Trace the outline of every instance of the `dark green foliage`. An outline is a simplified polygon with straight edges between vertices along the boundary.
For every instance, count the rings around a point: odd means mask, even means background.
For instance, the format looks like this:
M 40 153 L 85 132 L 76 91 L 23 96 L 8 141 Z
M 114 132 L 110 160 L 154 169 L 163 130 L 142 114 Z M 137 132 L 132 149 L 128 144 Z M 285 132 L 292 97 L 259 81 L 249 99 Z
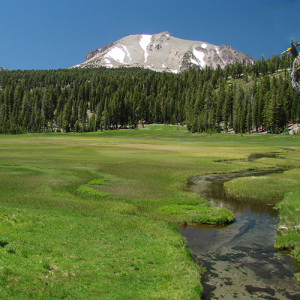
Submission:
M 9 244 L 7 237 L 3 236 L 0 236 L 0 247 L 4 247 Z
M 203 70 L 192 70 L 179 74 L 159 73 L 139 68 L 123 68 L 110 70 L 105 68 L 37 71 L 13 71 L 0 73 L 0 133 L 10 133 L 14 134 L 32 132 L 81 132 L 123 128 L 136 128 L 138 124 L 151 123 L 186 124 L 189 130 L 195 132 L 216 132 L 233 129 L 237 133 L 265 130 L 272 133 L 282 132 L 288 123 L 299 121 L 299 98 L 293 91 L 287 71 L 281 71 L 291 66 L 290 56 L 275 56 L 270 60 L 259 59 L 254 65 L 248 66 L 239 63 L 214 70 L 207 68 Z

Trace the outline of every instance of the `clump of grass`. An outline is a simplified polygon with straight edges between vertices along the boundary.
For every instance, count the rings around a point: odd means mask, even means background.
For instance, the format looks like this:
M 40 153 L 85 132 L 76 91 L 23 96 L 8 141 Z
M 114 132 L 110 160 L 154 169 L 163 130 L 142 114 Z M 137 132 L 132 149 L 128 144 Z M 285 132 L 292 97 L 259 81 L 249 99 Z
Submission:
M 98 198 L 102 198 L 110 196 L 112 194 L 105 192 L 101 192 L 90 187 L 82 186 L 83 187 L 79 187 L 77 190 L 78 193 L 84 196 Z
M 133 203 L 137 210 L 138 214 L 148 218 L 168 222 L 181 223 L 179 224 L 196 223 L 187 219 L 185 215 L 185 218 L 184 218 L 178 214 L 172 213 L 167 213 L 167 208 L 165 212 L 165 208 L 175 205 L 180 206 L 186 206 L 211 207 L 210 201 L 197 197 L 188 197 L 186 198 L 182 197 L 180 198 L 165 198 L 158 200 L 149 199 L 137 200 L 130 200 L 130 203 Z
M 191 224 L 191 223 L 204 224 L 226 224 L 230 223 L 234 221 L 234 216 L 232 212 L 225 208 L 217 207 L 211 207 L 196 205 L 182 205 L 175 204 L 163 206 L 159 209 L 163 212 L 170 215 L 175 215 L 180 223 Z
M 280 249 L 290 250 L 299 263 L 300 261 L 300 192 L 292 192 L 286 194 L 283 201 L 277 204 L 275 208 L 279 209 L 280 223 L 278 229 L 280 232 L 280 236 L 276 240 L 275 244 L 275 248 Z
M 10 244 L 6 244 L 4 247 L 4 248 L 7 252 L 12 254 L 16 252 L 15 246 L 13 244 L 9 243 Z
M 51 270 L 50 260 L 48 258 L 44 258 L 42 261 L 42 266 L 44 269 L 49 271 L 50 270 Z
M 107 201 L 107 208 L 106 206 L 107 211 L 117 213 L 135 215 L 137 212 L 137 208 L 135 205 L 128 203 L 120 201 Z
M 108 181 L 107 179 L 103 178 L 99 179 L 97 179 L 89 181 L 88 184 L 89 185 L 103 185 L 107 183 Z
M 137 208 L 134 204 L 128 203 L 124 201 L 119 201 L 112 199 L 106 200 L 111 194 L 107 192 L 102 192 L 87 186 L 82 186 L 77 189 L 77 191 L 81 196 L 87 197 L 93 199 L 103 199 L 100 203 L 101 209 L 107 212 L 114 213 L 126 214 L 135 215 L 137 212 Z
M 28 253 L 27 249 L 22 249 L 21 252 L 22 257 L 24 258 L 28 258 Z

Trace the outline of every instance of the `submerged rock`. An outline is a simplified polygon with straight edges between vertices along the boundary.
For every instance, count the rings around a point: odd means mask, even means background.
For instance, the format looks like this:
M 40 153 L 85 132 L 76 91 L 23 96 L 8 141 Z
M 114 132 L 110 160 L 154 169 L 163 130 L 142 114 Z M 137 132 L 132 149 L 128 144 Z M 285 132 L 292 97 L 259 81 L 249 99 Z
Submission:
M 277 228 L 280 230 L 287 230 L 290 229 L 286 226 L 284 225 L 282 225 Z

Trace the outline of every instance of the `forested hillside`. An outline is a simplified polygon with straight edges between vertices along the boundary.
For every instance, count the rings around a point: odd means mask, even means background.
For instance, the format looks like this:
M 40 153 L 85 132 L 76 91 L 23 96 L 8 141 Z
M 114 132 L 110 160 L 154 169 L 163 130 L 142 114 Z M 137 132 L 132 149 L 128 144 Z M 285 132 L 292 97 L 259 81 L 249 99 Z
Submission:
M 55 131 L 91 131 L 129 127 L 134 128 L 140 123 L 154 123 L 187 124 L 189 130 L 196 132 L 219 132 L 233 129 L 237 133 L 241 133 L 265 130 L 272 133 L 283 132 L 289 122 L 300 122 L 299 96 L 294 92 L 290 82 L 290 75 L 286 68 L 291 68 L 291 56 L 275 56 L 268 60 L 260 59 L 252 66 L 244 66 L 240 63 L 215 70 L 208 68 L 204 70 L 191 70 L 179 74 L 159 73 L 144 69 L 134 68 L 106 69 L 86 69 L 26 71 L 0 71 L 0 133 L 50 132 Z

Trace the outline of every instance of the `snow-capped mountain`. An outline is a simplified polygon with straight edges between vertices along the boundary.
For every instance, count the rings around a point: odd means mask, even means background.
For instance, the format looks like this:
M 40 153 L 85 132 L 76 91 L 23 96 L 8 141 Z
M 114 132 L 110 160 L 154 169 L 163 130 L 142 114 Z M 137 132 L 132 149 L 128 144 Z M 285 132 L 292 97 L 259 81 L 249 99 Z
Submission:
M 102 66 L 110 68 L 114 68 L 123 66 L 130 67 L 142 67 L 161 72 L 164 71 L 178 73 L 193 68 L 204 68 L 208 65 L 215 69 L 219 64 L 222 69 L 227 65 L 239 62 L 249 64 L 254 62 L 253 58 L 238 51 L 227 45 L 218 46 L 199 41 L 193 41 L 181 39 L 174 37 L 169 32 L 162 32 L 162 33 L 150 35 L 146 34 L 140 34 L 127 36 L 102 48 L 94 50 L 88 53 L 85 62 L 72 67 L 73 68 L 94 68 Z

